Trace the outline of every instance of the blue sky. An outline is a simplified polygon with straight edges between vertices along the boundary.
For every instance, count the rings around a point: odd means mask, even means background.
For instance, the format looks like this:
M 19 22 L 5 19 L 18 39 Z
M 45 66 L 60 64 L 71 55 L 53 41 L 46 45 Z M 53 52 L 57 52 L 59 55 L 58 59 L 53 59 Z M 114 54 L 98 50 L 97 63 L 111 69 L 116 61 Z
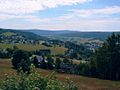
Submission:
M 55 30 L 68 30 L 87 31 L 120 31 L 120 0 L 0 0 L 0 28 L 22 29 L 36 29 Z

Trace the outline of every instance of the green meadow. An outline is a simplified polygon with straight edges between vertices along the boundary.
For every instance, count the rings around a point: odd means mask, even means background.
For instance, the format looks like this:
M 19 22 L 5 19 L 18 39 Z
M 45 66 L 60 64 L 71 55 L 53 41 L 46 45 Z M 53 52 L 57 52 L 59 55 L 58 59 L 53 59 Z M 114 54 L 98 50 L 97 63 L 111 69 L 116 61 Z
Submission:
M 47 47 L 43 45 L 37 44 L 38 45 L 24 44 L 0 44 L 0 48 L 2 49 L 9 48 L 13 48 L 13 46 L 17 46 L 19 49 L 27 51 L 31 51 L 43 49 L 50 49 L 53 55 L 60 54 L 64 54 L 64 53 L 67 49 L 63 47 L 57 46 L 53 47 L 55 46 L 51 47 Z

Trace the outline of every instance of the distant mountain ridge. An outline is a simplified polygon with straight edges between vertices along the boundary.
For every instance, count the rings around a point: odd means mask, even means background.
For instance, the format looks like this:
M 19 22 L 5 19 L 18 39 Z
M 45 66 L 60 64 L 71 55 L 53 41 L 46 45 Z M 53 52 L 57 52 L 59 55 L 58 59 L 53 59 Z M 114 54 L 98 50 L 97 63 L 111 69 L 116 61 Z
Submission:
M 104 40 L 113 32 L 87 32 L 73 31 L 66 30 L 56 31 L 42 30 L 27 30 L 30 32 L 34 33 L 38 35 L 45 36 L 51 36 L 58 37 L 56 36 L 65 37 L 77 37 L 86 38 L 90 38 L 102 40 Z M 116 33 L 118 33 L 117 31 Z
M 96 32 L 90 32 L 76 31 L 63 30 L 53 31 L 47 30 L 33 29 L 22 30 L 18 29 L 20 30 L 6 29 L 2 29 L 1 27 L 0 32 L 0 33 L 3 32 L 10 31 L 19 33 L 29 38 L 40 39 L 49 39 L 45 37 L 51 36 L 54 37 L 75 37 L 86 38 L 90 38 L 95 39 L 104 40 L 110 35 L 111 35 L 112 32 L 98 32 L 100 31 Z M 114 32 L 116 33 L 120 33 L 120 32 Z
M 26 30 L 33 33 L 34 33 L 38 35 L 46 36 L 51 35 L 55 35 L 64 34 L 70 32 L 74 32 L 72 31 L 64 30 L 56 31 L 44 30 Z

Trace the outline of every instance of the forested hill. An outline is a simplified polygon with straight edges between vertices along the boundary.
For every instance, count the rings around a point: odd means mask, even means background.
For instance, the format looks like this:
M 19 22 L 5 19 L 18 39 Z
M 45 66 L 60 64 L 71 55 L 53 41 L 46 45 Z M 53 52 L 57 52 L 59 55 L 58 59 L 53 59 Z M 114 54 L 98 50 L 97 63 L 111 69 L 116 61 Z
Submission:
M 104 40 L 110 35 L 111 35 L 112 32 L 86 32 L 72 31 L 65 30 L 61 31 L 63 30 L 59 31 L 55 31 L 43 30 L 29 30 L 29 32 L 32 32 L 39 35 L 46 36 L 56 36 L 69 37 L 76 37 L 87 38 L 91 38 L 95 39 Z M 117 31 L 116 33 L 118 33 Z
M 0 36 L 3 35 L 7 35 L 5 34 L 11 35 L 9 34 L 13 35 L 17 34 L 18 36 L 21 35 L 25 37 L 27 39 L 39 40 L 37 39 L 42 40 L 50 40 L 46 37 L 50 36 L 57 37 L 76 37 L 85 38 L 89 38 L 101 40 L 105 40 L 108 36 L 110 36 L 112 32 L 82 32 L 76 31 L 62 30 L 57 31 L 43 30 L 38 30 L 40 29 L 36 30 L 37 29 L 33 30 L 35 29 L 31 30 L 33 29 L 25 30 L 19 30 L 5 29 L 0 28 Z M 116 32 L 116 33 L 120 33 L 120 32 Z M 13 33 L 10 33 L 11 32 Z
M 39 41 L 45 41 L 49 40 L 49 39 L 43 36 L 38 35 L 31 32 L 27 32 L 22 30 L 18 30 L 6 29 L 0 29 L 0 43 L 15 44 L 32 44 L 39 43 Z
M 48 38 L 41 36 L 31 32 L 27 32 L 22 30 L 18 30 L 8 29 L 4 29 L 0 28 L 0 36 L 2 36 L 9 37 L 9 38 L 13 36 L 15 37 L 16 35 L 16 37 L 21 36 L 25 38 L 25 39 L 38 40 L 47 40 Z

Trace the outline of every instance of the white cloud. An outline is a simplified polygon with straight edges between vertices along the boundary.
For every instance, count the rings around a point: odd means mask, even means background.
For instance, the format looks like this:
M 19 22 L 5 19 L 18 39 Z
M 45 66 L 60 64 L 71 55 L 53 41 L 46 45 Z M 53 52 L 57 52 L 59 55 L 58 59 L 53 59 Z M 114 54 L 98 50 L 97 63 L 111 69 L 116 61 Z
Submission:
M 19 16 L 15 15 L 4 14 L 0 14 L 0 20 L 3 21 L 1 20 L 5 21 L 4 20 L 17 19 L 22 19 L 27 20 L 34 21 L 38 19 L 40 21 L 39 19 L 41 19 L 35 16 L 29 15 L 17 15 Z
M 74 4 L 81 3 L 81 4 L 89 1 L 93 1 L 91 0 L 0 0 L 0 13 L 16 14 L 24 14 L 33 13 L 37 11 L 43 10 L 47 8 L 52 8 L 64 5 L 70 5 Z
M 70 10 L 72 11 L 62 16 L 51 18 L 43 18 L 36 16 L 31 15 L 30 13 L 33 13 L 37 11 L 43 10 L 47 8 L 52 8 L 64 5 L 71 5 L 79 3 L 84 3 L 88 1 L 93 1 L 91 0 L 0 0 L 0 21 L 4 20 L 6 20 L 6 22 L 4 24 L 4 21 L 0 25 L 0 27 L 9 28 L 29 28 L 48 29 L 54 29 L 56 30 L 60 29 L 77 30 L 104 30 L 108 29 L 111 30 L 115 30 L 120 29 L 120 19 L 119 17 L 115 18 L 114 15 L 112 18 L 112 15 L 115 14 L 120 14 L 120 8 L 119 6 L 115 6 L 103 8 L 93 9 L 88 9 Z M 12 21 L 12 19 L 20 20 L 22 21 L 23 19 L 23 22 L 18 22 Z M 11 20 L 10 22 L 6 23 L 7 21 L 7 20 Z M 108 17 L 110 18 L 104 18 L 104 17 Z M 103 17 L 102 18 L 98 18 L 101 17 Z M 110 15 L 111 17 L 109 17 Z
M 41 22 L 56 21 L 65 21 L 70 19 L 74 19 L 78 18 L 75 16 L 82 17 L 79 19 L 83 19 L 87 18 L 85 19 L 90 18 L 95 19 L 95 15 L 97 17 L 104 17 L 108 16 L 108 17 L 113 14 L 120 14 L 120 7 L 118 6 L 114 6 L 110 7 L 95 9 L 81 9 L 77 10 L 79 9 L 75 10 L 69 10 L 72 12 L 62 15 L 64 16 L 60 16 L 55 18 L 41 18 L 37 16 L 29 15 L 24 15 L 23 13 L 25 13 L 25 11 L 22 11 L 22 12 L 23 15 L 21 15 L 8 14 L 2 13 L 4 14 L 0 13 L 0 18 L 1 20 L 16 19 L 23 19 L 33 22 L 31 21 L 36 22 Z M 14 13 L 18 13 L 20 12 L 16 12 Z
M 96 9 L 83 9 L 75 10 L 71 10 L 72 12 L 72 14 L 82 17 L 87 17 L 96 16 L 100 17 L 98 16 L 102 17 L 101 16 L 103 17 L 109 15 L 107 16 L 114 14 L 120 14 L 120 6 L 113 6 L 111 7 L 102 8 Z
M 38 25 L 37 24 L 37 28 L 42 29 L 47 29 L 50 30 L 48 29 L 57 30 L 76 30 L 81 31 L 85 30 L 85 31 L 89 30 L 96 31 L 106 31 L 107 30 L 112 31 L 117 30 L 115 31 L 120 31 L 119 28 L 120 30 L 120 19 L 103 19 L 99 20 L 78 20 L 76 21 L 72 20 L 68 22 L 66 21 L 67 22 L 62 21 L 64 22 L 55 22 L 46 24 Z
M 5 24 L 1 24 L 0 27 L 7 28 L 11 28 L 16 29 L 14 28 L 21 29 L 29 29 L 36 28 L 34 29 L 54 30 L 72 30 L 85 31 L 83 30 L 88 31 L 120 31 L 120 20 L 119 18 L 105 19 L 87 20 L 89 19 L 84 20 L 82 19 L 83 20 L 80 19 L 76 20 L 78 19 L 74 20 L 73 19 L 69 20 L 58 20 L 58 18 L 46 19 L 42 19 L 38 21 L 39 20 L 34 19 L 34 17 L 28 17 L 27 16 L 28 20 L 28 22 L 18 22 L 14 23 L 12 21 L 9 23 Z M 29 21 L 33 21 L 31 22 L 29 22 Z M 52 22 L 53 21 L 55 22 Z M 46 23 L 43 23 L 44 22 Z

